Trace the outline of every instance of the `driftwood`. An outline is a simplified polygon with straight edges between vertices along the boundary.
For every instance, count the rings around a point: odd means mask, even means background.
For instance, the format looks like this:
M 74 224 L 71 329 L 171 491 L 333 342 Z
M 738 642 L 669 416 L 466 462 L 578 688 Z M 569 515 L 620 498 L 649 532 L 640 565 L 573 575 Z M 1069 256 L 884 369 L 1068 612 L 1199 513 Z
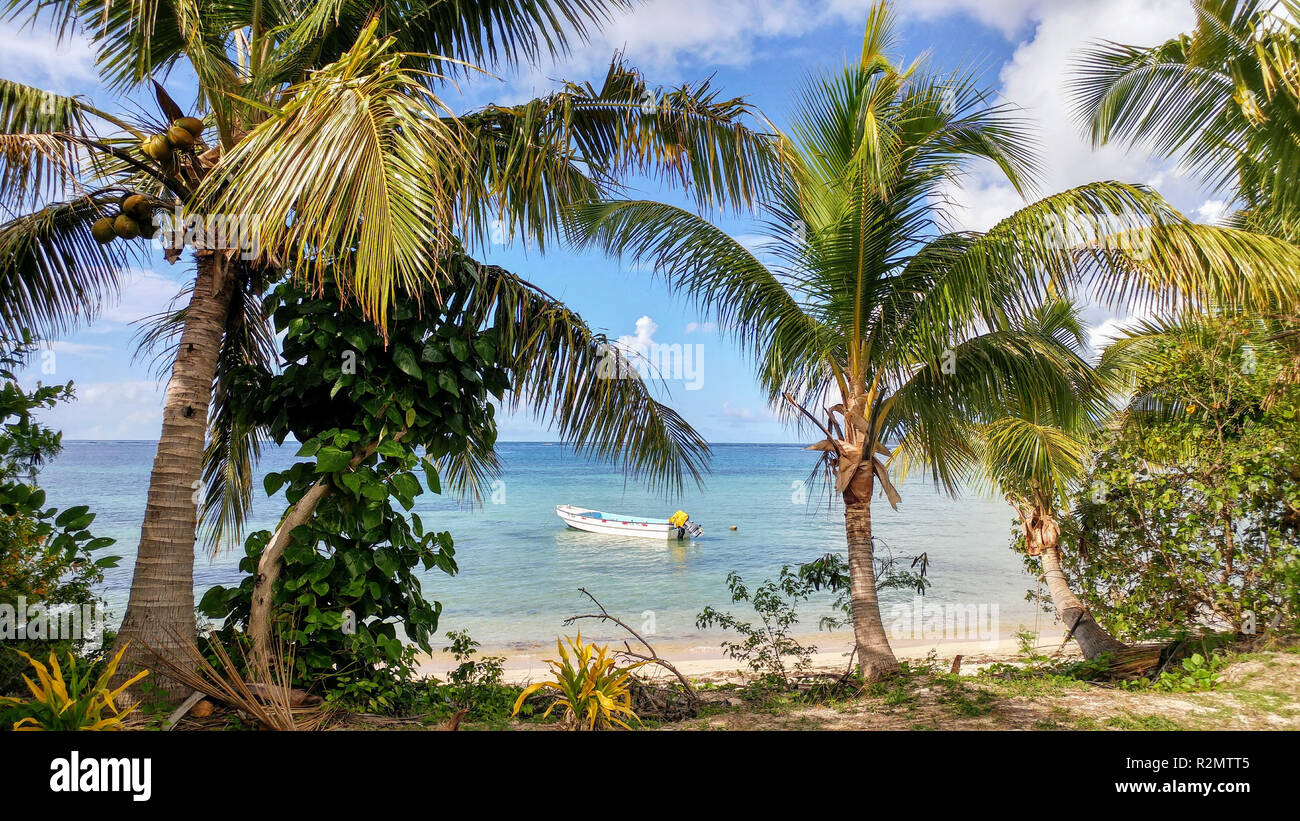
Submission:
M 624 640 L 624 650 L 617 652 L 622 656 L 644 662 L 656 664 L 671 672 L 678 680 L 693 705 L 699 703 L 699 696 L 692 684 L 674 665 L 662 658 L 648 641 L 628 624 L 609 613 L 603 605 L 585 588 L 579 588 L 579 592 L 588 597 L 599 609 L 601 613 L 575 615 L 563 620 L 566 626 L 583 619 L 593 619 L 611 622 L 623 628 L 644 646 L 649 654 L 632 651 L 628 642 Z
M 177 709 L 173 711 L 165 721 L 161 729 L 165 731 L 173 729 L 179 721 L 185 717 L 191 709 L 206 697 L 205 693 L 195 690 L 189 697 L 185 699 Z

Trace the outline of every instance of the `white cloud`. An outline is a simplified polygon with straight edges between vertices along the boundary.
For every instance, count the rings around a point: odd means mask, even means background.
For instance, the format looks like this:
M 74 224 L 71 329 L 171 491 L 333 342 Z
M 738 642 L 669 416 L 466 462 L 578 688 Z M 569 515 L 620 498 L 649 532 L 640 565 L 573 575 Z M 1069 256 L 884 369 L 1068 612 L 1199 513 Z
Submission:
M 741 407 L 733 407 L 729 401 L 724 401 L 722 405 L 722 412 L 724 417 L 735 421 L 748 422 L 756 421 L 759 417 L 755 412 L 747 408 Z
M 558 79 L 598 79 L 615 51 L 623 51 L 632 64 L 650 73 L 652 81 L 669 83 L 698 79 L 698 69 L 718 66 L 743 67 L 775 53 L 787 58 L 791 56 L 789 39 L 804 36 L 831 25 L 862 26 L 871 3 L 864 0 L 651 0 L 635 4 L 631 10 L 616 14 L 584 43 L 571 39 L 572 52 L 556 62 L 525 70 L 504 84 L 495 80 L 471 80 L 465 84 L 470 101 L 482 97 L 506 104 L 526 99 L 554 88 Z M 1000 31 L 1009 38 L 1020 32 L 1046 8 L 1062 0 L 900 0 L 895 15 L 903 23 L 963 14 Z
M 150 270 L 142 269 L 133 269 L 123 277 L 123 285 L 118 299 L 106 301 L 95 321 L 88 330 L 93 333 L 103 333 L 121 330 L 124 326 L 173 308 L 173 301 L 182 289 L 183 284 Z
M 1128 0 L 1056 0 L 1052 2 L 1010 3 L 1035 23 L 1030 38 L 1020 43 L 1000 74 L 1002 96 L 1023 108 L 1036 127 L 1043 173 L 1039 194 L 1048 194 L 1098 180 L 1155 181 L 1168 186 L 1165 194 L 1182 201 L 1195 190 L 1163 163 L 1151 160 L 1143 151 L 1130 151 L 1120 144 L 1093 150 L 1073 112 L 1068 86 L 1079 51 L 1102 39 L 1142 45 L 1154 45 L 1194 26 L 1191 5 L 1184 0 L 1151 0 L 1139 4 Z M 991 167 L 979 170 L 965 188 L 948 194 L 959 206 L 951 210 L 954 221 L 972 220 L 968 227 L 983 228 L 1014 210 L 1022 201 Z M 949 0 L 921 4 L 959 9 L 970 4 Z
M 74 385 L 76 398 L 73 402 L 61 403 L 53 409 L 41 413 L 41 422 L 53 429 L 61 430 L 66 440 L 93 439 L 156 439 L 161 428 L 161 414 L 165 393 L 161 382 L 139 380 L 135 381 L 99 382 Z
M 45 350 L 52 351 L 56 354 L 65 354 L 71 356 L 97 359 L 114 350 L 108 346 L 60 341 L 47 341 L 40 346 Z
M 1135 329 L 1141 324 L 1156 318 L 1156 314 L 1148 309 L 1139 309 L 1121 316 L 1108 315 L 1099 322 L 1088 327 L 1089 345 L 1096 356 L 1108 345 L 1129 331 Z
M 948 202 L 941 208 L 949 224 L 944 228 L 980 231 L 987 231 L 999 221 L 1025 204 L 1023 199 L 1008 184 L 985 180 L 970 181 L 960 189 L 954 189 L 947 192 Z
M 1088 329 L 1089 339 L 1089 345 L 1094 353 L 1098 353 L 1116 339 L 1123 335 L 1125 330 L 1132 327 L 1137 318 L 1129 316 L 1130 317 L 1111 317 L 1106 319 L 1098 325 Z
M 606 27 L 601 38 L 607 46 L 624 47 L 629 56 L 650 68 L 675 69 L 685 53 L 696 63 L 742 66 L 752 61 L 759 51 L 761 39 L 803 34 L 836 17 L 863 16 L 865 8 L 836 8 L 837 4 L 825 4 L 800 0 L 713 0 L 703 3 L 693 0 L 659 0 L 635 8 L 632 12 L 619 17 Z
M 1164 194 L 1174 205 L 1210 223 L 1218 220 L 1227 210 L 1227 204 L 1215 200 L 1205 201 L 1177 163 L 1153 159 L 1142 148 L 1130 149 L 1119 143 L 1094 150 L 1074 113 L 1068 87 L 1080 50 L 1105 39 L 1137 45 L 1154 45 L 1193 28 L 1195 21 L 1191 4 L 1184 0 L 1009 0 L 985 3 L 977 0 L 912 0 L 909 8 L 936 15 L 948 11 L 966 12 L 986 22 L 1005 13 L 1009 21 L 1021 16 L 1022 22 L 998 27 L 1006 33 L 1020 30 L 1026 20 L 1033 25 L 1000 71 L 1001 96 L 1022 108 L 1036 129 L 1039 143 L 1036 147 L 1043 171 L 1036 194 L 1047 195 L 1090 182 L 1108 180 L 1145 183 Z M 1025 203 L 990 165 L 971 175 L 964 187 L 947 191 L 949 216 L 956 227 L 984 230 Z M 1151 315 L 1144 312 L 1116 315 L 1097 306 L 1097 294 L 1087 295 L 1097 318 L 1088 328 L 1089 343 L 1095 353 Z
M 616 344 L 628 352 L 646 356 L 654 343 L 654 335 L 658 329 L 657 323 L 646 314 L 636 320 L 634 335 L 619 336 Z
M 1010 39 L 1025 26 L 1045 0 L 903 0 L 898 5 L 898 14 L 907 17 L 919 17 L 923 19 L 934 19 L 954 14 L 963 14 L 999 31 Z M 831 0 L 832 7 L 848 9 L 863 6 L 862 0 Z
M 775 241 L 772 237 L 762 234 L 739 234 L 732 237 L 739 244 L 757 256 L 762 256 L 766 251 L 769 246 L 773 245 Z
M 865 20 L 867 3 L 813 0 L 655 0 L 637 4 L 629 11 L 614 15 L 586 44 L 571 40 L 572 52 L 553 63 L 525 70 L 504 84 L 493 80 L 472 80 L 465 85 L 468 100 L 475 102 L 482 97 L 506 104 L 530 98 L 555 88 L 559 79 L 598 81 L 615 51 L 622 51 L 633 65 L 647 72 L 652 82 L 668 84 L 698 79 L 699 69 L 720 66 L 744 67 L 773 49 L 786 49 L 776 38 L 801 36 L 832 22 Z
M 1223 200 L 1212 199 L 1204 202 L 1197 209 L 1197 216 L 1202 223 L 1214 225 L 1218 225 L 1223 223 L 1229 212 L 1229 205 Z
M 24 26 L 9 22 L 0 24 L 0 39 L 5 45 L 0 51 L 0 75 L 30 85 L 61 93 L 83 92 L 92 89 L 95 78 L 94 58 L 89 40 L 80 35 L 75 35 L 58 44 L 56 36 L 44 25 Z
M 685 334 L 704 333 L 712 333 L 716 328 L 715 322 L 704 322 L 690 321 L 685 327 Z

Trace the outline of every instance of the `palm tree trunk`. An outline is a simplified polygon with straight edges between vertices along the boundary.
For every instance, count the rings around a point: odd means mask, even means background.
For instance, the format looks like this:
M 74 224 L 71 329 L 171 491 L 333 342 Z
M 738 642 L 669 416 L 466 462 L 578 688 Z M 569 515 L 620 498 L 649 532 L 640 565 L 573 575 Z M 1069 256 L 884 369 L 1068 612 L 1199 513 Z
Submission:
M 1044 575 L 1054 608 L 1087 659 L 1094 659 L 1103 654 L 1123 649 L 1124 645 L 1113 637 L 1098 623 L 1070 588 L 1062 567 L 1059 543 L 1054 539 L 1041 545 L 1041 559 Z
M 873 482 L 870 469 L 859 471 L 844 494 L 850 585 L 850 597 L 856 647 L 862 674 L 866 681 L 879 681 L 897 672 L 900 668 L 890 646 L 880 613 L 874 569 L 874 551 L 872 538 L 870 505 Z
M 122 679 L 151 662 L 150 649 L 169 654 L 178 664 L 187 656 L 173 652 L 179 641 L 191 640 L 195 630 L 193 574 L 199 491 L 212 389 L 233 288 L 224 258 L 210 253 L 198 256 L 196 279 L 165 398 L 162 429 L 155 456 L 128 605 L 113 651 L 130 642 L 116 678 Z M 176 683 L 153 674 L 151 683 L 166 690 L 178 689 Z M 183 698 L 185 693 L 170 693 L 173 699 Z
M 1061 554 L 1058 546 L 1054 544 L 1042 553 L 1041 558 L 1045 579 L 1057 614 L 1072 632 L 1072 636 L 1087 659 L 1094 659 L 1105 653 L 1121 650 L 1124 646 L 1100 626 L 1069 587 L 1061 565 Z

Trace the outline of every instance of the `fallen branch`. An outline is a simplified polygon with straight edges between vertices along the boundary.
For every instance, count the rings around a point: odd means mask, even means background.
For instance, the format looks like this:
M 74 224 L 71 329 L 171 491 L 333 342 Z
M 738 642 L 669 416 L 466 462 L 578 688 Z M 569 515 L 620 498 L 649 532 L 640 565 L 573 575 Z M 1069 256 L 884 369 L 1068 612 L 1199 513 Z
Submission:
M 857 651 L 856 642 L 850 653 L 847 668 L 844 674 L 837 679 L 836 684 L 837 687 L 845 682 L 852 675 L 854 667 L 854 661 Z
M 632 651 L 629 644 L 624 640 L 625 651 L 618 651 L 623 655 L 636 660 L 659 665 L 673 673 L 681 684 L 694 704 L 699 702 L 699 696 L 687 678 L 671 663 L 659 656 L 651 644 L 641 635 L 623 621 L 609 613 L 597 599 L 584 588 L 579 588 L 579 592 L 588 597 L 600 610 L 600 614 L 584 614 L 572 616 L 562 622 L 566 626 L 582 619 L 593 619 L 613 622 L 628 632 L 647 649 L 649 655 Z
M 206 697 L 206 693 L 196 690 L 174 711 L 173 711 L 165 721 L 161 729 L 167 731 L 173 729 L 180 720 L 200 701 Z

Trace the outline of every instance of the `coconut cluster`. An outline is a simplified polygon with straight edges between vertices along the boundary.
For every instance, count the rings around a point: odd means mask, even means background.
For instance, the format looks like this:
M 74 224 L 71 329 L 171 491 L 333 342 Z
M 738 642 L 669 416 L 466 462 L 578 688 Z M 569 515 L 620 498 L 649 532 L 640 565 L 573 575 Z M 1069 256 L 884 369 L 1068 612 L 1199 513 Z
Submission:
M 156 208 L 155 202 L 142 194 L 129 194 L 121 199 L 119 212 L 115 215 L 102 216 L 91 225 L 91 232 L 97 243 L 106 244 L 118 238 L 129 240 L 139 238 L 150 239 L 155 235 L 157 228 L 153 221 L 153 213 Z M 159 163 L 170 163 L 174 151 L 191 149 L 204 130 L 203 121 L 193 117 L 182 117 L 174 120 L 166 132 L 152 135 L 141 141 L 140 150 L 146 156 Z
M 190 150 L 203 131 L 203 124 L 200 119 L 192 117 L 184 117 L 174 120 L 166 132 L 152 135 L 143 140 L 140 145 L 142 153 L 160 163 L 169 161 L 174 150 Z
M 120 208 L 119 213 L 113 216 L 106 215 L 96 220 L 91 227 L 91 232 L 95 240 L 101 244 L 105 244 L 118 238 L 130 240 L 137 238 L 151 239 L 155 235 L 157 228 L 152 219 L 156 204 L 149 198 L 140 194 L 129 194 L 119 201 Z

